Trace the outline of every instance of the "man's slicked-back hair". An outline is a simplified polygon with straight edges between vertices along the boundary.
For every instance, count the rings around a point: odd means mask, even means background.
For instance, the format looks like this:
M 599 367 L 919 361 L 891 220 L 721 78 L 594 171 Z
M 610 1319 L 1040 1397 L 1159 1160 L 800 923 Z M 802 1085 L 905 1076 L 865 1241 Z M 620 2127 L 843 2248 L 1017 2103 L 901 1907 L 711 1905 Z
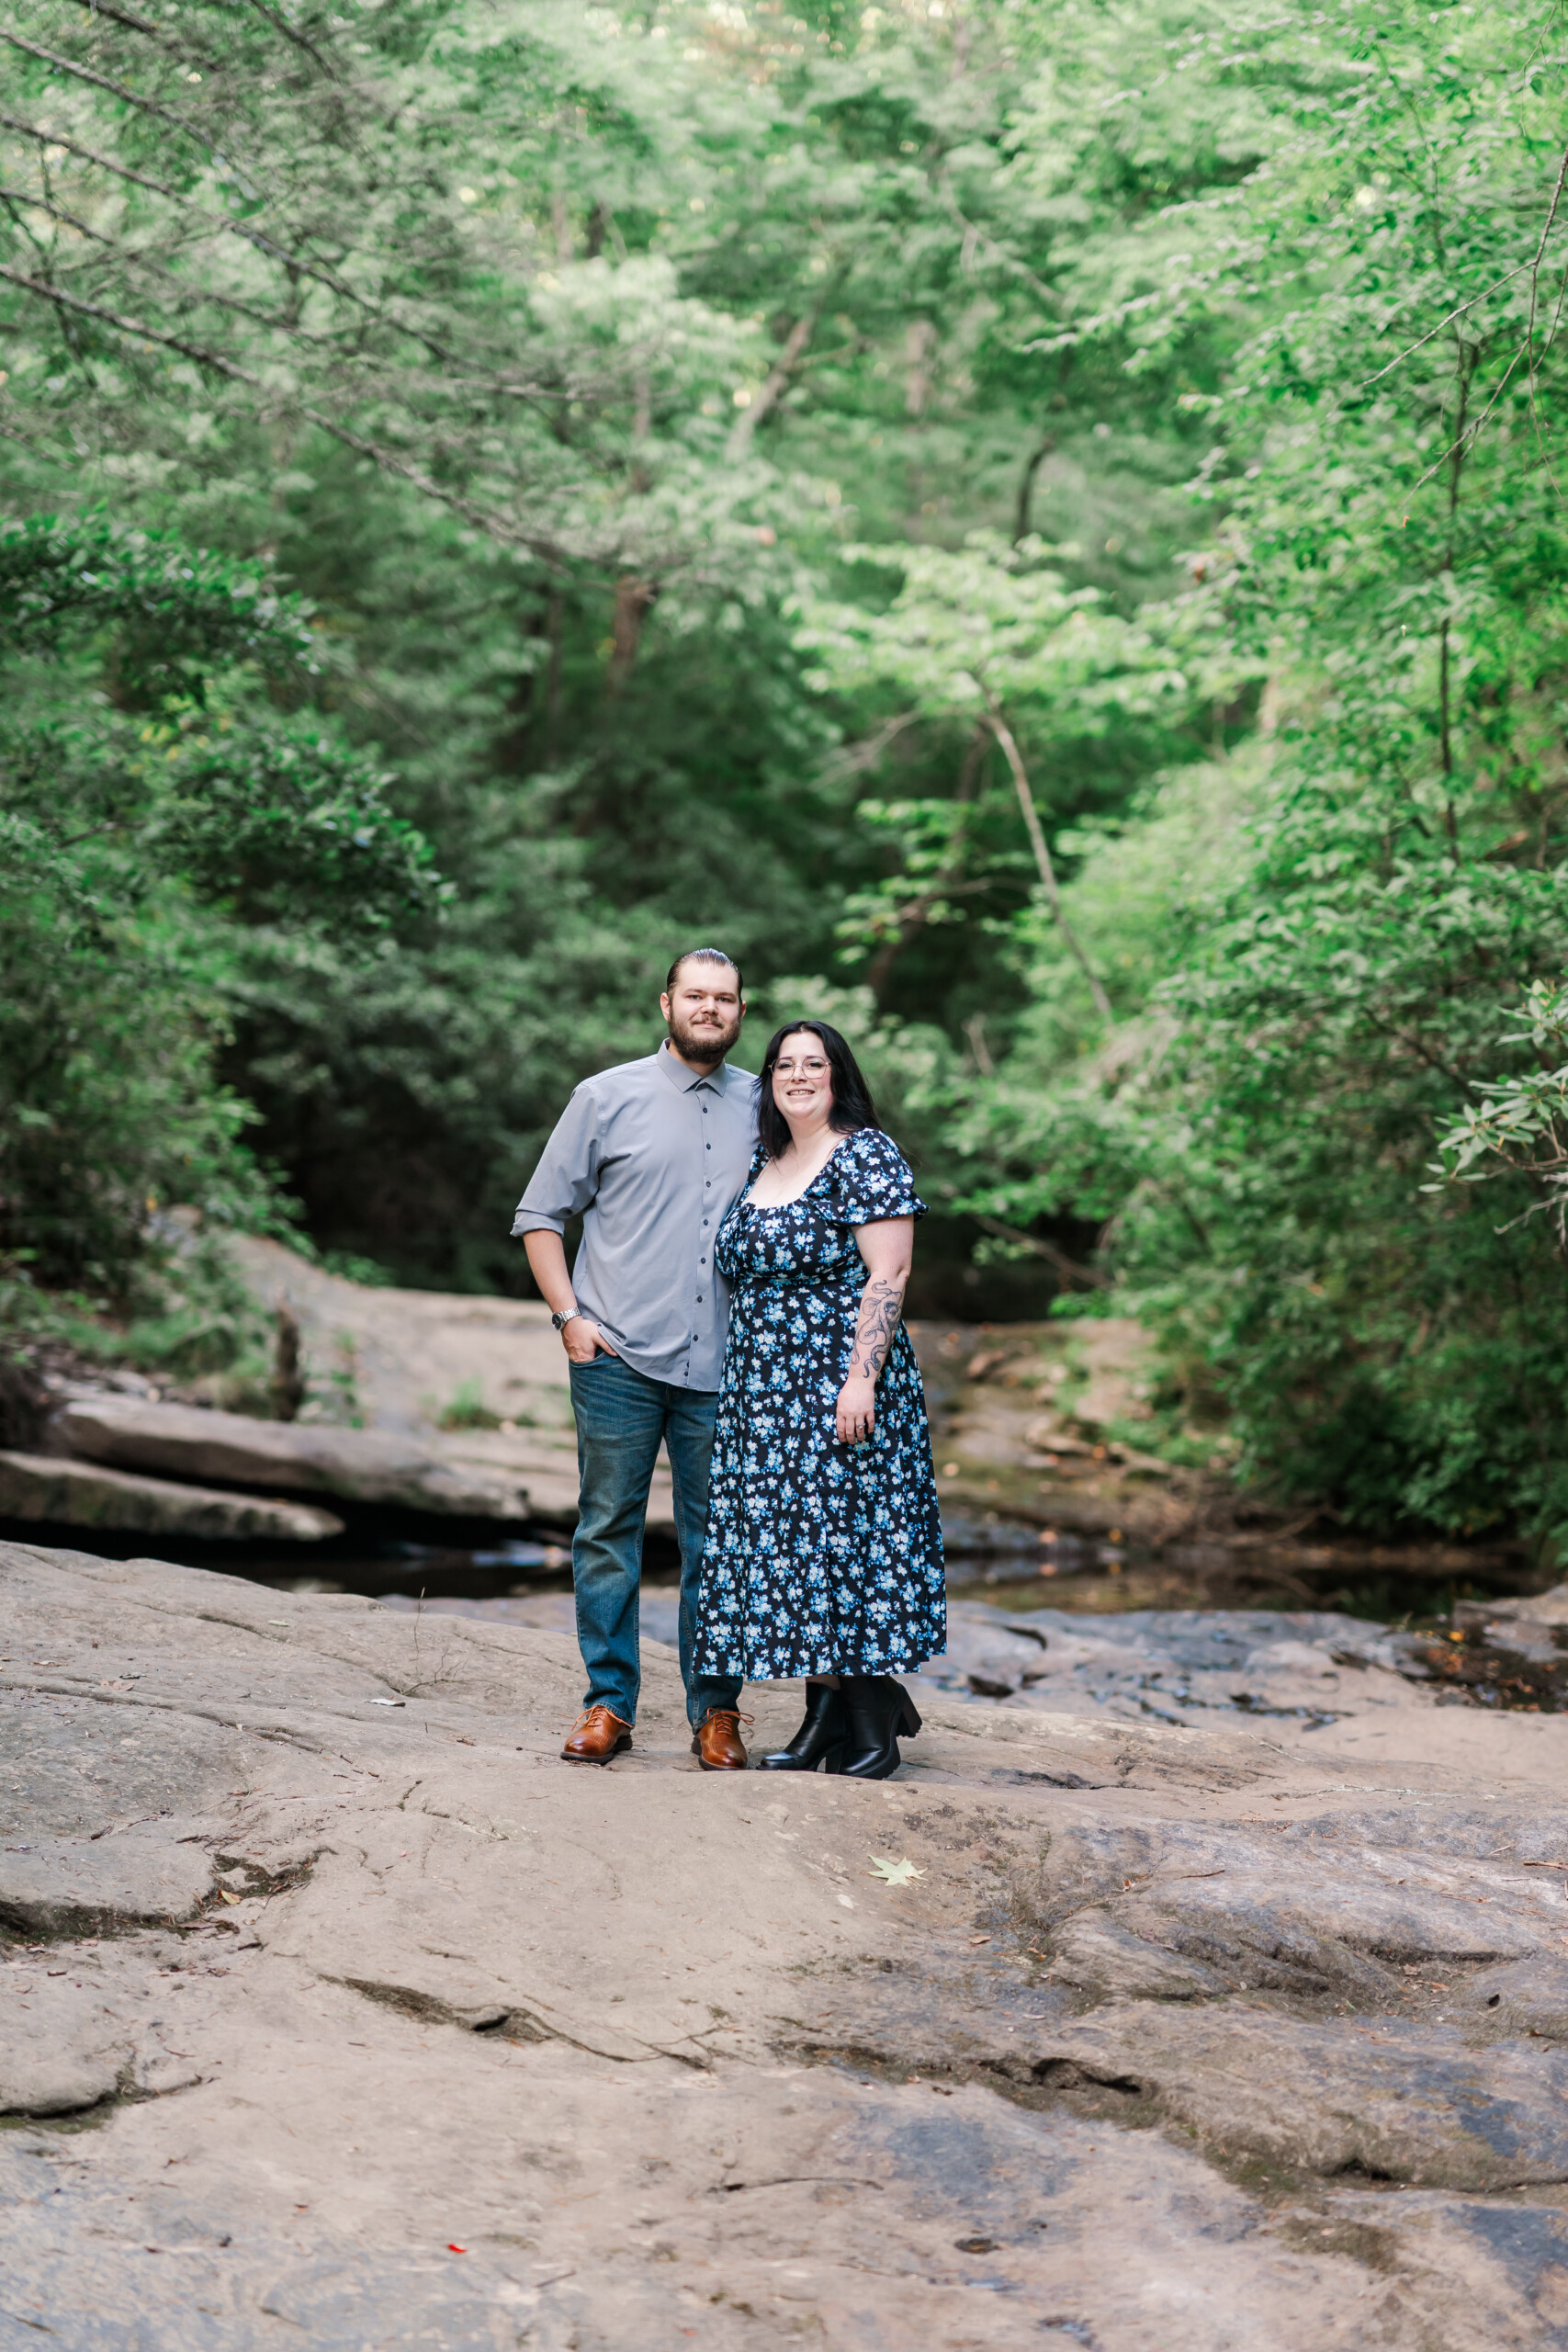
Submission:
M 705 945 L 683 951 L 678 956 L 670 968 L 665 986 L 665 994 L 672 991 L 682 967 L 688 960 L 725 965 L 735 972 L 738 994 L 744 999 L 744 986 L 740 968 L 735 959 L 725 951 L 713 946 Z

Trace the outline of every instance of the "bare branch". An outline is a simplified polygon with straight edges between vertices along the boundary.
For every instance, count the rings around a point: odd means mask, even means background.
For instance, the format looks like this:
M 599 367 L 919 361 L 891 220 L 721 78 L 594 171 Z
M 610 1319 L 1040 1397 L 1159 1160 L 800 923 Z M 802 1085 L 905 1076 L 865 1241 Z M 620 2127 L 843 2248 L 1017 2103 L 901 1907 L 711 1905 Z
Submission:
M 1530 268 L 1530 296 L 1525 339 L 1528 360 L 1529 410 L 1540 452 L 1560 497 L 1562 492 L 1551 468 L 1548 435 L 1542 427 L 1537 400 L 1538 380 L 1535 339 L 1539 304 L 1540 267 L 1568 177 L 1568 147 L 1564 148 L 1549 210 Z
M 500 543 L 526 548 L 547 563 L 564 568 L 569 560 L 564 549 L 552 541 L 513 526 L 501 517 L 438 484 L 414 464 L 306 403 L 274 394 L 275 406 L 299 417 L 459 514 Z M 268 389 L 255 374 L 228 357 L 189 339 L 160 331 L 0 264 L 0 277 L 47 303 L 89 316 L 121 335 L 174 350 L 231 380 L 265 393 Z
M 1470 300 L 1454 308 L 1440 322 L 1357 389 L 1364 390 L 1372 387 L 1466 313 L 1527 271 L 1529 277 L 1529 308 L 1524 334 L 1485 408 L 1471 425 L 1463 424 L 1455 442 L 1439 455 L 1414 486 L 1416 492 L 1425 487 L 1447 465 L 1461 462 L 1468 448 L 1472 450 L 1521 362 L 1527 366 L 1529 408 L 1543 460 L 1550 469 L 1548 437 L 1541 425 L 1537 399 L 1538 383 L 1536 341 L 1541 266 L 1568 183 L 1568 150 L 1565 146 L 1535 254 Z M 1561 292 L 1548 346 L 1554 336 L 1562 308 Z
M 177 203 L 186 201 L 176 191 L 155 180 L 59 133 L 52 132 L 0 110 L 0 126 L 31 138 L 44 147 L 59 147 L 100 168 Z M 238 233 L 238 224 L 223 223 L 234 228 Z
M 212 231 L 235 235 L 290 268 L 367 309 L 370 307 L 353 287 L 330 269 L 280 245 L 251 225 L 202 208 L 179 191 L 67 137 L 0 110 L 0 125 L 36 141 L 41 148 L 58 147 L 101 169 L 162 197 Z
M 1021 1250 L 1046 1261 L 1068 1283 L 1089 1289 L 1111 1287 L 1112 1278 L 1098 1270 L 1081 1265 L 1054 1244 L 1039 1237 L 1027 1234 L 990 1216 L 970 1212 L 982 1228 Z
M 410 337 L 449 370 L 462 365 L 457 354 L 427 331 L 373 302 L 333 270 L 276 243 L 252 226 L 196 204 L 177 191 L 74 141 L 0 111 L 0 125 L 35 140 L 41 147 L 61 146 L 87 162 L 166 198 L 204 231 L 237 236 L 291 272 L 321 285 L 356 307 L 367 319 Z M 480 389 L 512 398 L 536 399 L 546 389 L 544 385 L 493 376 L 448 379 L 462 389 Z M 118 246 L 63 214 L 58 216 L 116 251 L 128 265 L 144 265 L 143 255 Z M 40 198 L 28 196 L 22 200 L 50 209 Z
M 0 25 L 0 39 L 62 72 L 84 81 L 158 119 L 197 141 L 208 153 L 216 156 L 218 152 L 206 135 L 175 113 L 152 100 L 144 98 L 125 85 L 28 40 Z
M 822 782 L 836 782 L 875 768 L 892 741 L 919 718 L 919 712 L 906 712 L 886 722 L 868 739 L 840 750 L 825 762 L 818 774 Z
M 990 706 L 987 720 L 1008 762 L 1040 876 L 1054 919 L 1072 956 L 1083 972 L 1099 1014 L 1109 1023 L 1114 1018 L 1110 1001 L 1065 913 L 1053 865 L 1021 753 L 994 695 L 988 697 Z
M 132 11 L 110 5 L 110 0 L 81 0 L 81 4 L 93 12 L 129 29 L 141 34 L 162 43 L 168 38 L 164 29 Z
M 1529 262 L 1521 263 L 1480 293 L 1459 305 L 1427 333 L 1420 337 L 1378 372 L 1356 387 L 1358 392 L 1370 390 L 1423 348 L 1455 322 L 1531 267 Z
M 757 429 L 779 401 L 810 341 L 820 312 L 805 314 L 794 324 L 784 346 L 760 391 L 734 423 L 726 448 L 726 461 L 733 465 L 744 458 Z
M 964 215 L 944 173 L 938 182 L 940 194 L 953 220 L 964 232 L 965 247 L 972 252 L 983 251 L 998 266 L 1023 280 L 1051 311 L 1059 316 L 1064 309 L 1062 298 L 1036 276 L 1026 265 L 1006 250 Z
M 161 27 L 129 8 L 112 5 L 112 0 L 81 0 L 81 5 L 104 18 L 150 39 L 179 54 L 197 58 L 210 70 L 217 70 L 217 62 L 209 52 L 192 47 L 165 28 Z
M 1475 447 L 1483 427 L 1504 393 L 1514 373 L 1527 355 L 1527 346 L 1521 343 L 1510 360 L 1501 380 L 1488 403 L 1472 425 L 1465 424 L 1453 442 L 1446 447 L 1416 481 L 1411 493 L 1423 488 L 1448 467 L 1451 467 Z
M 983 1013 L 977 1012 L 961 1025 L 970 1045 L 976 1067 L 983 1078 L 989 1078 L 995 1075 L 995 1063 L 985 1035 Z
M 197 288 L 142 252 L 122 247 L 47 198 L 0 183 L 0 197 L 39 211 L 71 229 L 85 240 L 104 248 L 130 268 L 142 270 L 162 279 L 188 300 L 195 292 L 206 300 L 273 332 L 288 333 L 293 339 L 321 349 L 335 349 L 337 339 L 301 329 L 298 325 L 271 316 L 238 298 L 223 294 L 209 287 Z
M 328 78 L 334 81 L 341 78 L 334 68 L 305 36 L 265 4 L 265 0 L 251 0 L 251 4 L 263 17 L 287 40 L 308 54 Z
M 1030 535 L 1032 525 L 1032 511 L 1034 483 L 1040 466 L 1055 452 L 1056 442 L 1055 434 L 1047 434 L 1031 453 L 1025 463 L 1017 495 L 1012 544 L 1017 547 Z

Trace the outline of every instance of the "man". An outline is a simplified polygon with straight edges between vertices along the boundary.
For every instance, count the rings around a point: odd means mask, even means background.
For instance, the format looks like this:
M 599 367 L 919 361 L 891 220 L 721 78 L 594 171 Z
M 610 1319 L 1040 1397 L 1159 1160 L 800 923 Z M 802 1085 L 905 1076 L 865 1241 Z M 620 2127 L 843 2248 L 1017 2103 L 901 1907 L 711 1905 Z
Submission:
M 737 1679 L 694 1676 L 692 1664 L 712 1451 L 728 1306 L 727 1287 L 715 1268 L 714 1245 L 722 1219 L 745 1185 L 756 1134 L 753 1076 L 726 1064 L 746 1012 L 740 971 L 721 950 L 698 947 L 676 958 L 660 1002 L 670 1034 L 657 1053 L 587 1079 L 574 1092 L 521 1200 L 512 1231 L 524 1238 L 532 1272 L 567 1350 L 581 1484 L 572 1562 L 579 1639 L 590 1681 L 581 1714 L 561 1751 L 567 1759 L 604 1764 L 631 1743 L 639 1688 L 638 1596 L 648 1497 L 661 1440 L 669 1449 L 682 1567 L 679 1643 L 694 1752 L 705 1770 L 745 1770 Z M 562 1238 L 568 1218 L 582 1216 L 582 1242 L 569 1274 Z

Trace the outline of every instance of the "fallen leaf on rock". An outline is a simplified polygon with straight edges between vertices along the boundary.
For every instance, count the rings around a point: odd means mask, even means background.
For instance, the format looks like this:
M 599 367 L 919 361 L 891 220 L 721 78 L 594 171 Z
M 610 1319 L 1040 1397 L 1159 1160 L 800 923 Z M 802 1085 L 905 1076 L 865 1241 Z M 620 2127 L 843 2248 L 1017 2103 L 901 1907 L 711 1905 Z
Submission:
M 219 1890 L 220 1899 L 231 1905 L 237 1905 L 241 1900 L 240 1896 L 228 1889 L 224 1888 Z
M 988 1934 L 971 1936 L 969 1941 L 972 1947 L 984 1945 L 992 1940 L 992 1937 Z
M 378 1698 L 372 1699 L 371 1703 L 387 1707 L 403 1707 L 407 1702 L 400 1699 Z
M 446 2250 L 456 2254 L 466 2254 L 468 2249 L 465 2246 L 456 2243 L 449 2242 Z
M 871 1874 L 878 1877 L 890 1886 L 902 1886 L 926 1874 L 909 1860 L 873 1856 Z

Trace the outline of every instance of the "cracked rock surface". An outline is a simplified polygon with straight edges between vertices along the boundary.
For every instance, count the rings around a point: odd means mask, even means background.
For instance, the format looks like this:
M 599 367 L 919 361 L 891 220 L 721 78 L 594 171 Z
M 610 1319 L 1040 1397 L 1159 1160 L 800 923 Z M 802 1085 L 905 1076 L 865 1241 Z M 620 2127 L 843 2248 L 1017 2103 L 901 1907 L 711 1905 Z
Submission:
M 1337 1669 L 1373 1697 L 1253 1719 L 1196 1682 L 1174 1713 L 1122 1711 L 1127 1686 L 1010 1684 L 1006 1703 L 921 1691 L 927 1726 L 891 1783 L 696 1771 L 672 1654 L 650 1641 L 636 1747 L 605 1771 L 558 1761 L 581 1685 L 570 1634 L 545 1626 L 392 1610 L 348 1596 L 286 1595 L 165 1564 L 0 1546 L 0 2342 L 92 2352 L 641 2352 L 1089 2347 L 1096 2352 L 1448 2352 L 1568 2345 L 1568 1724 L 1445 1709 L 1359 1634 L 1360 1663 L 1333 1668 L 1334 1629 L 1190 1623 L 1191 1676 L 1308 1678 Z M 793 1729 L 800 1692 L 784 1685 L 748 1693 L 759 1743 Z M 885 1884 L 875 1857 L 913 1870 Z
M 1126 1718 L 1201 1726 L 1219 1716 L 1291 1719 L 1310 1729 L 1403 1702 L 1402 1679 L 1429 1679 L 1420 1643 L 1337 1612 L 1259 1611 L 1138 1611 L 1098 1617 L 1050 1609 L 1014 1612 L 975 1601 L 950 1603 L 948 1651 L 921 1669 L 920 1685 L 930 1691 L 1009 1699 L 1026 1706 L 1101 1711 Z

